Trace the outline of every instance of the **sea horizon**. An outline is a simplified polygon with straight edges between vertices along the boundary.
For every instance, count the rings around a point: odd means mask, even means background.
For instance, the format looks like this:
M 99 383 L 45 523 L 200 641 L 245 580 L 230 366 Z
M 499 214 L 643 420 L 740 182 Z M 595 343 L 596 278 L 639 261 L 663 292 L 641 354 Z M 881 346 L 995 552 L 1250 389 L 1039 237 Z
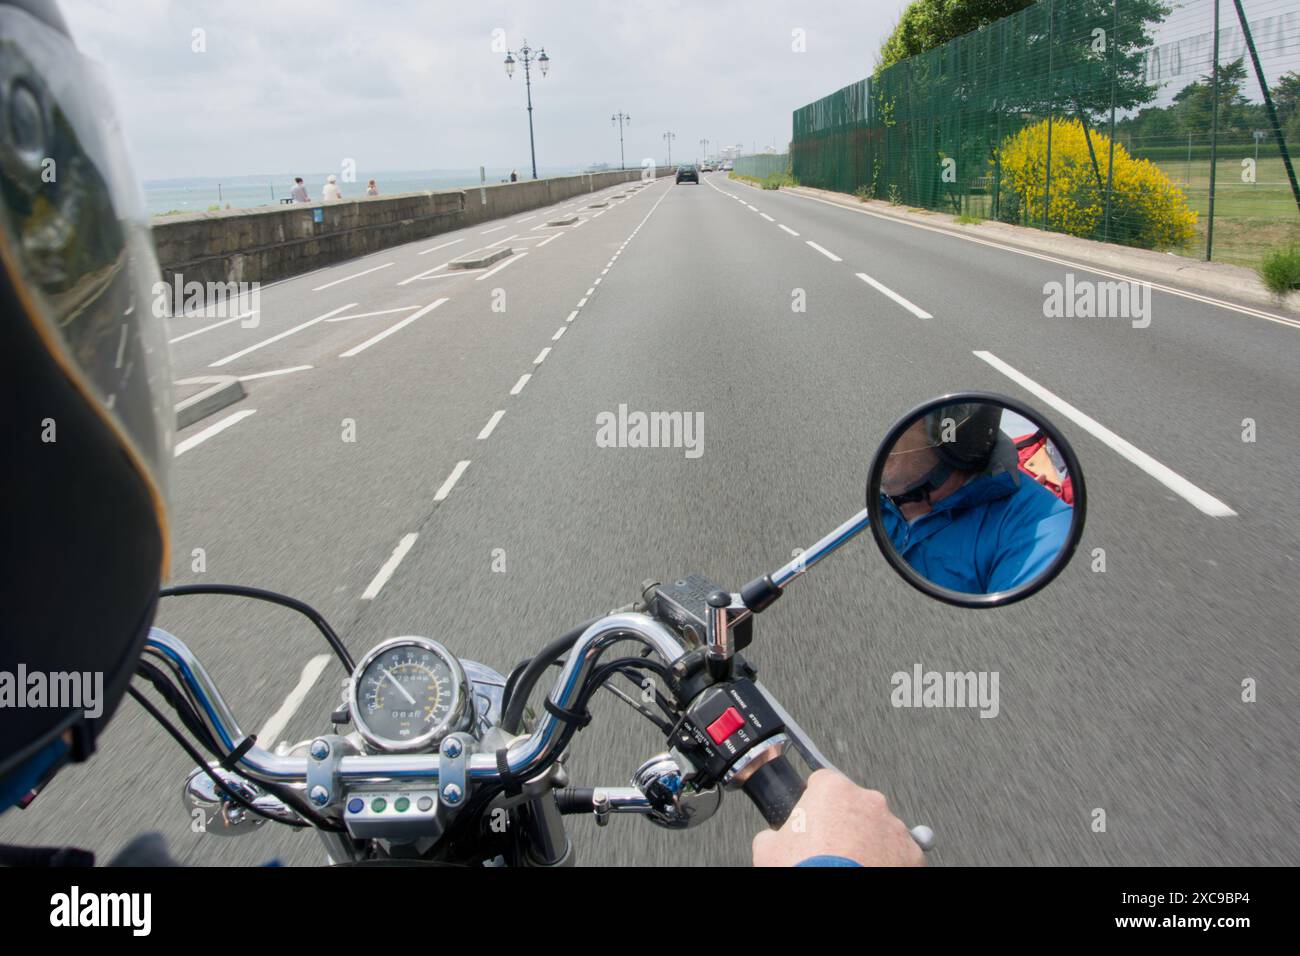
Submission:
M 420 191 L 462 188 L 481 184 L 479 168 L 463 169 L 374 170 L 356 175 L 355 181 L 344 181 L 341 173 L 313 172 L 158 178 L 141 181 L 147 212 L 152 216 L 277 205 L 289 197 L 295 176 L 301 175 L 312 200 L 319 200 L 327 175 L 335 175 L 344 199 L 364 197 L 369 179 L 375 179 L 380 196 Z M 592 164 L 586 167 L 563 166 L 539 167 L 539 178 L 577 174 L 603 165 L 604 169 L 618 168 L 607 164 Z M 485 183 L 494 184 L 508 181 L 512 169 L 523 180 L 530 178 L 530 172 L 513 167 L 486 167 Z

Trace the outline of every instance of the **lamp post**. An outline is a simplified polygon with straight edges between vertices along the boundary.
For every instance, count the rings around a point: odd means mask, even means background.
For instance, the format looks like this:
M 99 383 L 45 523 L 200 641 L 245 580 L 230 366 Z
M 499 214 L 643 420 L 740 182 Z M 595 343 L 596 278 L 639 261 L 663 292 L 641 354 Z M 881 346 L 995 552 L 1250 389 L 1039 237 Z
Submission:
M 630 123 L 630 116 L 621 111 L 611 116 L 611 125 L 617 124 L 619 126 L 620 142 L 620 169 L 625 169 L 624 161 L 623 126 Z
M 668 131 L 663 134 L 663 139 L 666 141 L 668 149 L 667 165 L 671 167 L 671 146 L 672 140 L 676 138 L 675 133 Z
M 537 172 L 533 126 L 531 94 L 531 65 L 535 60 L 543 76 L 547 75 L 549 67 L 549 58 L 544 49 L 535 51 L 527 44 L 526 37 L 524 43 L 518 50 L 519 58 L 524 66 L 527 95 L 527 107 L 529 119 L 530 149 L 533 179 L 538 179 Z M 512 78 L 517 60 L 512 51 L 508 51 L 504 64 L 508 78 Z
M 701 158 L 702 162 L 707 162 L 708 158 L 708 145 L 710 141 L 706 138 L 700 140 L 700 144 L 702 151 L 702 156 Z

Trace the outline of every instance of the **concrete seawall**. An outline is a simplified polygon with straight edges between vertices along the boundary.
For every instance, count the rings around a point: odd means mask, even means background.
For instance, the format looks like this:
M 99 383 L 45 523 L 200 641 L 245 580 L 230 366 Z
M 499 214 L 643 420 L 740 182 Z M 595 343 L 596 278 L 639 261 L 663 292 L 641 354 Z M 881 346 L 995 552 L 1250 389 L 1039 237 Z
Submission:
M 187 282 L 271 282 L 401 244 L 493 219 L 510 216 L 621 183 L 641 180 L 640 168 L 451 190 L 410 193 L 365 199 L 159 217 L 153 221 L 153 235 L 164 280 L 170 284 L 177 273 Z M 656 176 L 669 175 L 671 167 L 658 167 Z

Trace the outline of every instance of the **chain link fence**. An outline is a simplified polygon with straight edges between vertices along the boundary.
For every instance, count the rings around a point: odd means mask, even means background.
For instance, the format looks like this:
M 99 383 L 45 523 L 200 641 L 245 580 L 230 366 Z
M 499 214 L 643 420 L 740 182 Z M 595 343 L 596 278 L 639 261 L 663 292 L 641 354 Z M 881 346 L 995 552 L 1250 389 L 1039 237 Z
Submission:
M 791 158 L 789 154 L 758 154 L 760 155 L 741 156 L 733 159 L 733 171 L 738 175 L 760 179 L 764 179 L 770 176 L 783 174 L 790 171 Z
M 1290 152 L 1300 141 L 1300 5 L 1293 0 L 1045 0 L 919 56 L 911 57 L 795 111 L 790 159 L 793 177 L 802 184 L 980 219 L 993 219 L 1107 241 L 1253 265 L 1269 251 L 1300 241 L 1300 196 Z

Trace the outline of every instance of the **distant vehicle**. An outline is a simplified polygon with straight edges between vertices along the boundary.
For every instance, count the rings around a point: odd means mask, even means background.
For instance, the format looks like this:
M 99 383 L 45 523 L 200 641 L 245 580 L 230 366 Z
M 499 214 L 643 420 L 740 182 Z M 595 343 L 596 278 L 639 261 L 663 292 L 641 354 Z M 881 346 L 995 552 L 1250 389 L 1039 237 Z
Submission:
M 733 171 L 733 162 L 729 160 L 724 162 L 722 166 L 723 171 Z
M 706 162 L 701 164 L 700 168 L 701 172 L 712 172 L 716 170 L 715 164 L 710 162 Z
M 683 164 L 677 168 L 675 184 L 680 184 L 684 181 L 689 181 L 697 185 L 700 183 L 699 176 L 699 172 L 696 166 L 692 164 Z

